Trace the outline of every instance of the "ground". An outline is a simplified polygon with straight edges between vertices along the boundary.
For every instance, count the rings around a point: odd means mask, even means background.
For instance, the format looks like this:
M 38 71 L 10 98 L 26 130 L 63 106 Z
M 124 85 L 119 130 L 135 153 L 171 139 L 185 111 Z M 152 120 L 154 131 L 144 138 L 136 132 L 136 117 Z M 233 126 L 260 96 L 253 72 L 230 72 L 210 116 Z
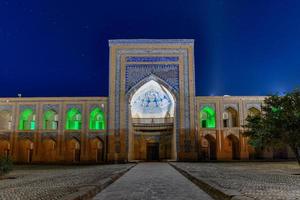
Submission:
M 24 200 L 26 199 L 35 200 L 52 199 L 50 200 L 60 199 L 71 193 L 76 192 L 81 186 L 92 184 L 102 179 L 109 177 L 114 173 L 132 166 L 132 164 L 125 164 L 121 165 L 106 165 L 84 166 L 41 166 L 37 165 L 33 166 L 16 166 L 14 171 L 8 175 L 11 177 L 15 177 L 17 179 L 8 179 L 0 180 L 0 200 L 16 200 L 20 199 Z
M 6 179 L 0 180 L 0 200 L 23 199 L 61 199 L 83 187 L 105 179 L 121 171 L 123 171 L 133 166 L 128 172 L 101 192 L 96 195 L 95 200 L 141 199 L 211 199 L 209 196 L 167 163 L 139 163 L 138 165 L 128 164 L 101 165 L 89 166 L 42 166 L 38 165 L 30 166 L 16 166 L 15 170 L 8 175 L 16 179 Z M 241 196 L 251 197 L 253 199 L 267 200 L 272 199 L 280 200 L 284 199 L 293 200 L 300 199 L 300 168 L 296 162 L 240 162 L 194 163 L 172 162 L 172 165 L 187 172 L 194 177 L 220 189 L 226 192 L 230 191 Z
M 167 163 L 140 163 L 132 169 L 110 186 L 105 189 L 94 198 L 94 200 L 146 200 L 144 199 L 151 200 L 209 200 L 213 199 L 187 179 Z
M 212 185 L 222 189 L 225 191 L 230 191 L 236 194 L 240 194 L 244 196 L 262 200 L 277 199 L 287 199 L 289 200 L 300 199 L 300 168 L 296 162 L 229 162 L 225 163 L 171 163 L 184 170 L 193 176 Z

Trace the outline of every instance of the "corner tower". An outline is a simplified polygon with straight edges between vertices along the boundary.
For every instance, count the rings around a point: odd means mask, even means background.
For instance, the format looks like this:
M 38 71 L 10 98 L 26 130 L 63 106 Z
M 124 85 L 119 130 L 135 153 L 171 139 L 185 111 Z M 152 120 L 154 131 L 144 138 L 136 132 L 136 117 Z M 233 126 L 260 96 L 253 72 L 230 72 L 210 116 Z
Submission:
M 196 160 L 197 156 L 195 132 L 195 115 L 194 110 L 195 106 L 194 57 L 194 41 L 189 39 L 134 39 L 130 40 L 110 40 L 109 92 L 108 149 L 108 161 L 116 161 L 125 162 L 129 160 L 160 160 L 164 159 L 179 160 Z

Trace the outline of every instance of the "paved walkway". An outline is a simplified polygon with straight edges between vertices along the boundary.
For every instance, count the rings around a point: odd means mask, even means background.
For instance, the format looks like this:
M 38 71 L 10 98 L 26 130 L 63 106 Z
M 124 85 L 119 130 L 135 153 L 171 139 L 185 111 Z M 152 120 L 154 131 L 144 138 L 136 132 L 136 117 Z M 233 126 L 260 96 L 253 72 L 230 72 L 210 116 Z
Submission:
M 300 169 L 297 162 L 241 162 L 213 163 L 188 163 L 178 162 L 172 164 L 181 169 L 200 180 L 205 182 L 212 186 L 220 189 L 226 193 L 230 191 L 236 195 L 242 195 L 253 199 L 266 200 L 300 200 L 300 175 L 294 175 L 296 174 L 300 174 Z
M 132 166 L 132 164 L 122 164 L 116 165 L 105 165 L 83 166 L 60 166 L 52 165 L 48 166 L 40 165 L 28 165 L 20 166 L 18 165 L 14 166 L 14 170 L 8 175 L 11 177 L 15 177 L 15 179 L 8 179 L 0 180 L 0 200 L 58 200 L 78 191 L 78 189 L 86 185 L 93 185 L 98 182 L 112 176 L 112 175 L 128 168 Z
M 147 200 L 157 199 L 170 200 L 209 200 L 213 199 L 178 172 L 167 163 L 140 163 L 124 175 L 114 183 L 105 189 L 94 198 L 94 200 Z

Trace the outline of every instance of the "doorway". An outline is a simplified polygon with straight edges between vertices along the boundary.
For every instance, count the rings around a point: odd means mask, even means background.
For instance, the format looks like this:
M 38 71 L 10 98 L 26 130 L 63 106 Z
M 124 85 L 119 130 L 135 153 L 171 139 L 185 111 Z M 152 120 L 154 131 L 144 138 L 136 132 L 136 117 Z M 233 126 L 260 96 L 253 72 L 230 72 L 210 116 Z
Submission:
M 229 141 L 229 144 L 231 148 L 232 160 L 239 160 L 240 158 L 240 145 L 239 140 L 236 136 L 232 135 L 231 135 L 227 136 L 227 137 Z
M 147 143 L 147 161 L 158 161 L 159 159 L 159 143 Z

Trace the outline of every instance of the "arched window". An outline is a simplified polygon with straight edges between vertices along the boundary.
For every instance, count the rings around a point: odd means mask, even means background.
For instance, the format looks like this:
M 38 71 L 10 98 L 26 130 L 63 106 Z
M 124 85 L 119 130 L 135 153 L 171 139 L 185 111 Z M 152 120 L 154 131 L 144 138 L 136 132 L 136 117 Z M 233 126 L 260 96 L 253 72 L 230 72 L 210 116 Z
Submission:
M 66 120 L 66 130 L 80 130 L 81 128 L 82 122 L 82 118 L 81 114 L 79 110 L 75 108 L 70 109 L 67 113 Z
M 94 130 L 105 130 L 105 120 L 103 111 L 98 108 L 96 108 L 92 110 L 90 114 L 89 123 L 89 129 Z
M 230 107 L 228 108 L 227 108 L 223 114 L 223 123 L 224 127 L 237 127 L 239 126 L 238 119 L 239 121 L 238 116 L 238 112 L 234 109 Z
M 32 109 L 25 109 L 21 112 L 20 116 L 19 125 L 19 130 L 35 130 L 36 128 L 36 117 Z
M 56 130 L 58 127 L 58 116 L 56 112 L 57 111 L 51 110 L 49 110 L 45 112 L 43 118 L 43 129 L 50 130 Z
M 200 117 L 201 127 L 204 128 L 215 128 L 216 126 L 216 120 L 215 111 L 212 107 L 208 106 L 205 106 L 200 112 Z
M 12 116 L 10 111 L 6 110 L 1 110 L 0 113 L 0 130 L 10 130 L 12 127 Z
M 256 108 L 252 107 L 248 110 L 248 114 L 251 116 L 261 115 L 259 114 L 262 112 L 259 112 L 261 111 Z

